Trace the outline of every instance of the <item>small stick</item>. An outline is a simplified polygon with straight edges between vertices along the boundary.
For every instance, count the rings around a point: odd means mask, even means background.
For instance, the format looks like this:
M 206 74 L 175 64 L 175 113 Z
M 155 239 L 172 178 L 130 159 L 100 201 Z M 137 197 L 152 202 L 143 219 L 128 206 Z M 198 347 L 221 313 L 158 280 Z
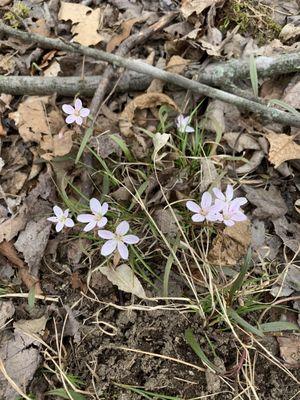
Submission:
M 165 71 L 141 61 L 122 57 L 118 55 L 109 53 L 73 43 L 69 44 L 60 39 L 54 39 L 35 34 L 24 32 L 10 27 L 0 22 L 0 31 L 11 36 L 22 40 L 26 42 L 37 43 L 40 47 L 49 48 L 54 48 L 65 51 L 82 54 L 100 60 L 106 61 L 115 65 L 133 70 L 181 87 L 196 93 L 210 97 L 231 104 L 248 111 L 258 114 L 258 116 L 272 122 L 276 122 L 285 125 L 300 127 L 300 118 L 288 113 L 272 107 L 268 107 L 264 105 L 212 87 L 189 79 L 182 76 Z

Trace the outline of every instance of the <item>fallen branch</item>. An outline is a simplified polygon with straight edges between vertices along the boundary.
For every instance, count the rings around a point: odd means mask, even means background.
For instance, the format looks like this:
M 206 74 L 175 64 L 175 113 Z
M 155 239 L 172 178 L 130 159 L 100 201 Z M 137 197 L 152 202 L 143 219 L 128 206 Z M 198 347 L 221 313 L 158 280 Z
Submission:
M 53 39 L 31 33 L 24 32 L 10 27 L 0 22 L 0 32 L 1 32 L 26 42 L 35 43 L 44 48 L 53 49 L 53 48 L 64 51 L 82 54 L 92 58 L 108 62 L 114 65 L 130 69 L 173 84 L 200 94 L 229 103 L 248 111 L 255 113 L 269 121 L 277 122 L 282 124 L 300 127 L 300 118 L 286 112 L 277 109 L 273 107 L 268 107 L 264 105 L 209 86 L 189 79 L 182 76 L 165 71 L 147 64 L 138 60 L 134 60 L 105 52 L 105 51 L 94 49 L 73 43 L 69 44 L 60 39 Z
M 249 61 L 239 60 L 233 60 L 227 62 L 210 64 L 203 69 L 197 64 L 192 68 L 189 69 L 187 76 L 191 77 L 192 75 L 196 75 L 199 81 L 208 85 L 220 86 L 223 87 L 231 84 L 236 80 L 241 79 L 250 78 L 250 70 Z M 268 57 L 264 56 L 260 56 L 255 59 L 257 72 L 259 78 L 263 78 L 272 77 L 277 75 L 290 73 L 300 71 L 300 52 L 295 53 L 290 53 L 277 56 L 272 56 Z

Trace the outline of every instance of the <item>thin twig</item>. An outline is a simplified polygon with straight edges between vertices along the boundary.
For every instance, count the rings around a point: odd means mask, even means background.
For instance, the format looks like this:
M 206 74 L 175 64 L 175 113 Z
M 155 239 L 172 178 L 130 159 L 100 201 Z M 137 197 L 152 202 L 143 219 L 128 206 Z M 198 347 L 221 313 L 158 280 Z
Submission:
M 109 62 L 115 65 L 130 69 L 176 85 L 196 93 L 220 100 L 257 114 L 258 116 L 267 120 L 277 122 L 286 125 L 300 127 L 300 119 L 292 114 L 279 110 L 273 107 L 268 107 L 259 103 L 246 99 L 240 97 L 186 78 L 182 76 L 165 71 L 141 61 L 122 57 L 115 54 L 111 54 L 101 50 L 92 49 L 84 46 L 72 43 L 73 44 L 66 43 L 60 39 L 54 39 L 35 34 L 25 32 L 11 28 L 0 22 L 0 32 L 4 33 L 27 42 L 36 43 L 40 46 L 46 48 L 54 48 L 69 52 L 83 54 L 92 58 Z

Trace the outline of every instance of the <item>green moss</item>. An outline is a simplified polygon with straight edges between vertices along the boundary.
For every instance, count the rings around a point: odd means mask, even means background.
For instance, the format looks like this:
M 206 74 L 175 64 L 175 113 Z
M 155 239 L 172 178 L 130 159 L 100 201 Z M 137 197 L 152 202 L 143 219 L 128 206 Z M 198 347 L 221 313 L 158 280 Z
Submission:
M 239 33 L 252 35 L 258 42 L 261 45 L 278 37 L 282 27 L 274 21 L 270 15 L 270 9 L 255 0 L 229 0 L 226 7 L 224 7 L 222 16 L 218 27 L 223 31 L 225 31 L 239 24 Z
M 10 25 L 14 28 L 19 28 L 21 24 L 21 21 L 29 16 L 30 9 L 22 2 L 19 2 L 14 5 L 12 9 L 4 14 L 4 20 L 8 21 Z

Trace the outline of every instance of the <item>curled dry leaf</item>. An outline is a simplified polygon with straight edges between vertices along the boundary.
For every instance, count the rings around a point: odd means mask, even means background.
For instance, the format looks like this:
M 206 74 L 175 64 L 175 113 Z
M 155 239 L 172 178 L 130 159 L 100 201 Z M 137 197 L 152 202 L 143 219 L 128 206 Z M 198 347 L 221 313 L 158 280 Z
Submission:
M 265 156 L 263 150 L 256 150 L 258 151 L 254 151 L 251 157 L 248 161 L 248 162 L 241 166 L 237 168 L 236 169 L 236 173 L 239 174 L 246 174 L 251 172 L 255 170 L 261 163 Z
M 269 132 L 266 136 L 270 143 L 269 160 L 276 168 L 285 161 L 295 159 L 300 159 L 300 145 L 294 142 L 294 138 L 297 136 L 292 136 L 284 134 L 278 134 L 273 132 Z
M 136 109 L 144 109 L 156 107 L 164 104 L 168 105 L 178 112 L 180 112 L 175 102 L 168 96 L 161 93 L 151 92 L 138 96 L 129 103 L 121 114 L 120 117 L 119 127 L 122 134 L 127 137 L 132 136 L 133 133 L 131 129 L 134 116 Z
M 88 46 L 95 45 L 104 40 L 104 37 L 98 33 L 99 23 L 101 16 L 101 9 L 99 8 L 93 9 L 82 4 L 69 3 L 65 2 L 61 2 L 61 7 L 59 11 L 58 18 L 61 20 L 71 20 L 73 24 L 71 31 L 74 36 L 73 40 L 83 45 Z
M 275 219 L 280 217 L 286 214 L 288 210 L 285 202 L 281 195 L 280 191 L 274 186 L 271 186 L 269 190 L 261 189 L 263 188 L 255 189 L 248 186 L 244 186 L 244 190 L 246 191 L 246 196 L 249 202 L 255 205 L 257 208 L 254 210 L 253 215 L 261 219 L 266 219 L 270 218 Z
M 246 254 L 251 242 L 251 232 L 250 225 L 249 221 L 244 221 L 235 223 L 232 227 L 226 227 L 222 232 L 218 233 L 217 237 L 213 241 L 211 250 L 209 251 L 208 258 L 209 262 L 219 266 L 232 266 L 236 265 L 239 260 L 246 255 Z
M 153 139 L 154 149 L 153 153 L 152 158 L 154 161 L 158 161 L 162 159 L 166 153 L 162 154 L 158 159 L 157 156 L 158 152 L 166 145 L 172 135 L 164 133 L 162 134 L 158 132 L 154 135 Z
M 221 2 L 217 0 L 182 0 L 182 4 L 180 10 L 184 18 L 187 18 L 194 13 L 197 15 L 201 14 L 203 10 L 219 2 Z
M 119 289 L 126 292 L 131 293 L 141 298 L 146 298 L 146 294 L 140 282 L 130 267 L 126 264 L 123 264 L 115 268 L 109 267 L 102 267 L 98 269 L 106 276 L 109 281 L 115 285 L 117 285 Z

